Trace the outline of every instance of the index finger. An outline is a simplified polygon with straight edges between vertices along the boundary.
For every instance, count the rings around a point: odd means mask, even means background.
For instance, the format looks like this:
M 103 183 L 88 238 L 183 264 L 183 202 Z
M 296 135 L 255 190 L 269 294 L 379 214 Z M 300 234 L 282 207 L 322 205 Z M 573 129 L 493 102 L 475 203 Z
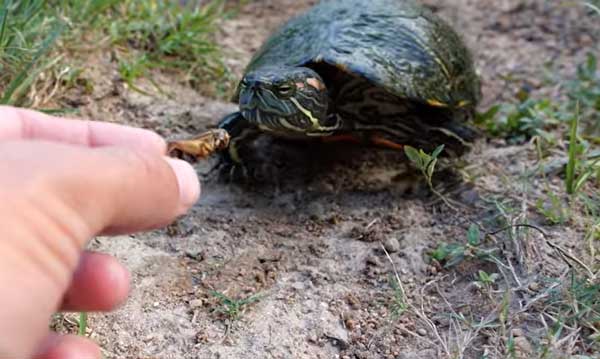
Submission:
M 163 154 L 166 150 L 166 142 L 157 134 L 148 130 L 110 123 L 61 118 L 48 115 L 36 111 L 6 106 L 0 106 L 0 141 L 7 140 L 20 140 L 24 139 L 53 141 L 68 144 L 90 147 L 115 146 L 122 146 L 140 149 L 144 151 L 157 152 Z

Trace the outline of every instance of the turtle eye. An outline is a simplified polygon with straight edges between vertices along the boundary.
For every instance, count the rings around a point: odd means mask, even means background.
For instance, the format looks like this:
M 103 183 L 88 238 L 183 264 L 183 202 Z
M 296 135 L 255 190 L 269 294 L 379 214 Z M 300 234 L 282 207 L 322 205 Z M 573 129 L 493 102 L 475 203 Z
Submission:
M 282 84 L 284 85 L 280 85 L 277 89 L 278 94 L 283 97 L 287 97 L 293 94 L 295 88 L 288 84 Z

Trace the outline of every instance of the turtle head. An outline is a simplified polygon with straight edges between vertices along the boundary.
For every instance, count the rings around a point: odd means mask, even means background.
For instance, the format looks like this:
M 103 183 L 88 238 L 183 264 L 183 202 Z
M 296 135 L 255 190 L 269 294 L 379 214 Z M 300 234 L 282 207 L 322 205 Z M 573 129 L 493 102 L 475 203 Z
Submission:
M 304 67 L 287 67 L 280 66 L 261 68 L 246 74 L 239 86 L 239 102 L 240 110 L 245 119 L 263 130 L 286 136 L 298 136 L 323 134 L 334 129 L 336 124 L 330 124 L 327 117 L 328 101 L 327 89 L 321 77 L 314 70 Z

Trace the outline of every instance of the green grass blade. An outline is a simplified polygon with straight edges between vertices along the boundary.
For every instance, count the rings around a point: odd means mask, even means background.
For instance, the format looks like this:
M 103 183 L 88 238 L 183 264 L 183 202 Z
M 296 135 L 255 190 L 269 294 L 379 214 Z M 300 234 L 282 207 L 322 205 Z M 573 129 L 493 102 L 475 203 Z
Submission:
M 600 15 L 600 8 L 591 3 L 584 3 L 584 5 L 594 11 Z
M 1 100 L 0 99 L 0 104 L 13 104 L 13 96 L 22 85 L 24 83 L 31 81 L 32 76 L 38 75 L 34 72 L 32 75 L 31 70 L 41 57 L 49 51 L 63 31 L 65 27 L 63 23 L 58 23 L 47 37 L 42 43 L 40 47 L 29 62 L 23 67 L 15 78 L 9 83 Z
M 0 55 L 4 52 L 2 46 L 6 30 L 6 26 L 8 17 L 8 12 L 10 7 L 12 3 L 12 0 L 6 0 L 3 7 L 0 11 Z
M 87 328 L 87 324 L 88 316 L 87 312 L 80 312 L 78 324 L 78 335 L 83 336 L 87 335 L 86 334 Z
M 571 121 L 570 128 L 569 142 L 568 153 L 568 161 L 566 169 L 566 189 L 568 194 L 573 195 L 575 188 L 574 184 L 575 176 L 575 171 L 577 159 L 576 157 L 578 141 L 577 136 L 579 117 L 579 103 L 576 106 L 576 111 L 575 115 Z

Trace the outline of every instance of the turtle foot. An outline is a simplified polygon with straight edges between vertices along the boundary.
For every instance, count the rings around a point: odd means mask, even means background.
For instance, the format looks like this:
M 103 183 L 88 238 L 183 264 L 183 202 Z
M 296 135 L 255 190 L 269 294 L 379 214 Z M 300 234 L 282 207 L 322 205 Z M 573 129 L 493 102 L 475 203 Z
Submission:
M 199 159 L 203 159 L 207 158 L 216 152 L 224 149 L 228 147 L 230 140 L 230 135 L 223 129 L 211 129 L 191 139 L 175 141 L 172 141 L 168 143 L 167 153 L 171 156 L 182 157 L 186 155 Z

